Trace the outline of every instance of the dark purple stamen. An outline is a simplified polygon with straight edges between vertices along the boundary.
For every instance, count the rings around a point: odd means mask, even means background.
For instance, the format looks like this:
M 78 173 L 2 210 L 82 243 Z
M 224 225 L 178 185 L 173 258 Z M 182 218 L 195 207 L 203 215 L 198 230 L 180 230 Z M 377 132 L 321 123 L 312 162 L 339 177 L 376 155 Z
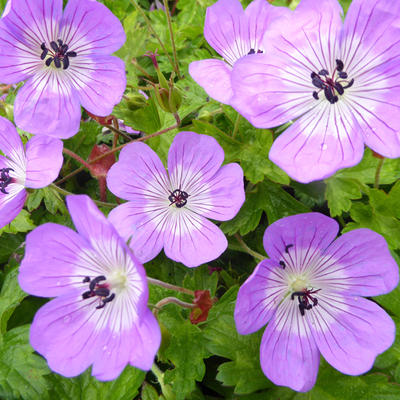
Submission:
M 347 81 L 348 74 L 343 71 L 344 67 L 344 63 L 338 59 L 336 61 L 336 67 L 331 77 L 330 77 L 327 69 L 321 69 L 318 73 L 314 72 L 311 73 L 312 84 L 320 90 L 316 91 L 312 91 L 312 95 L 315 100 L 319 100 L 319 92 L 323 91 L 326 99 L 332 104 L 336 103 L 339 99 L 338 95 L 344 95 L 344 90 L 352 86 L 354 82 L 354 79 Z M 335 79 L 336 71 L 338 75 L 338 79 Z
M 252 47 L 248 53 L 248 55 L 255 54 L 256 54 L 255 50 L 254 50 Z M 258 54 L 262 54 L 264 52 L 261 50 L 257 50 L 257 55 Z
M 285 262 L 281 260 L 280 262 L 279 260 L 279 263 L 284 270 L 286 268 L 286 266 Z
M 171 203 L 170 202 L 170 206 L 174 204 L 177 208 L 181 208 L 187 204 L 187 198 L 190 196 L 184 191 L 179 190 L 181 189 L 177 189 L 172 192 L 170 192 L 170 197 L 169 195 L 168 199 Z
M 285 253 L 288 253 L 289 249 L 294 246 L 293 244 L 289 244 L 285 246 Z
M 47 58 L 45 64 L 46 66 L 50 66 L 53 61 L 56 68 L 61 68 L 61 65 L 65 71 L 69 67 L 70 63 L 69 58 L 72 57 L 76 57 L 77 53 L 74 51 L 68 51 L 69 46 L 67 44 L 63 44 L 63 42 L 60 38 L 56 41 L 58 42 L 52 41 L 50 43 L 51 50 L 47 48 L 44 42 L 41 45 L 42 52 L 41 55 L 41 59 L 44 60 L 50 51 L 51 57 Z
M 104 308 L 105 304 L 112 301 L 115 297 L 114 293 L 110 294 L 110 290 L 108 284 L 100 284 L 99 282 L 106 280 L 105 276 L 101 275 L 91 280 L 88 276 L 83 279 L 83 283 L 89 283 L 89 290 L 84 292 L 82 295 L 82 299 L 86 299 L 97 296 L 101 302 L 96 308 L 97 309 Z
M 13 180 L 14 179 L 10 177 L 9 174 L 10 171 L 15 171 L 11 168 L 3 168 L 1 169 L 0 170 L 0 191 L 5 194 L 8 194 L 7 190 L 6 192 L 6 188 Z
M 311 295 L 316 293 L 320 291 L 321 289 L 314 290 L 313 288 L 311 289 L 305 289 L 302 291 L 293 292 L 291 295 L 291 300 L 295 300 L 294 299 L 296 295 L 298 297 L 299 307 L 300 312 L 303 317 L 305 314 L 305 310 L 311 310 L 313 306 L 315 306 L 314 307 L 318 305 L 318 299 L 312 296 Z

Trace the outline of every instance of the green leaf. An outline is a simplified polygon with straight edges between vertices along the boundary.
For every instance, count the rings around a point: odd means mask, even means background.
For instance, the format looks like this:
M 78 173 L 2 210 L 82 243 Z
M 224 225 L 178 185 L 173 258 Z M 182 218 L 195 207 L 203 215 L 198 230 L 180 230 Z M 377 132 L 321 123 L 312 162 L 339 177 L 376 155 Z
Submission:
M 351 209 L 352 201 L 350 200 L 360 199 L 362 196 L 361 190 L 362 186 L 358 180 L 350 178 L 344 178 L 332 177 L 325 180 L 327 186 L 326 189 L 326 197 L 330 211 L 331 216 L 333 217 L 341 215 L 343 212 L 347 212 Z
M 155 388 L 149 384 L 148 384 L 145 382 L 142 388 L 141 393 L 141 400 L 159 400 L 160 398 Z
M 29 343 L 29 325 L 15 328 L 6 333 L 3 338 L 3 342 L 0 348 L 0 386 L 4 394 L 9 398 L 21 398 L 27 400 L 44 400 L 49 399 L 48 392 L 48 385 L 44 377 L 49 371 L 43 358 L 35 354 Z
M 168 348 L 165 351 L 165 355 L 174 366 L 174 369 L 168 369 L 164 374 L 164 380 L 165 384 L 170 384 L 177 400 L 184 400 L 189 394 L 195 390 L 196 385 L 196 381 L 201 381 L 205 373 L 205 367 L 203 359 L 210 355 L 205 346 L 204 336 L 198 326 L 192 325 L 188 319 L 182 317 L 176 305 L 170 305 L 162 309 L 164 310 L 158 314 L 161 321 L 171 334 Z
M 234 307 L 237 294 L 237 287 L 233 287 L 227 291 L 224 295 L 214 306 L 210 311 L 207 327 L 204 330 L 204 334 L 207 340 L 207 348 L 213 354 L 233 360 L 221 365 L 218 369 L 217 379 L 226 385 L 235 387 L 234 392 L 237 394 L 247 394 L 262 389 L 270 387 L 271 383 L 264 375 L 261 370 L 259 359 L 259 349 L 262 331 L 255 334 L 243 336 L 237 333 L 233 316 Z
M 4 233 L 10 233 L 14 234 L 20 232 L 28 232 L 35 228 L 36 226 L 33 222 L 30 217 L 30 213 L 24 209 L 20 211 L 20 212 L 14 220 L 13 220 L 7 225 L 0 230 L 0 235 Z
M 10 317 L 15 309 L 22 301 L 27 295 L 21 289 L 18 283 L 18 268 L 15 268 L 8 272 L 3 284 L 0 295 L 0 332 L 3 336 L 7 329 L 7 323 Z
M 86 371 L 78 377 L 74 378 L 65 378 L 56 374 L 52 374 L 47 377 L 50 388 L 50 399 L 67 400 L 77 399 L 94 400 L 108 400 L 112 399 L 125 400 L 132 400 L 138 394 L 138 390 L 142 384 L 146 373 L 131 366 L 127 366 L 118 378 L 112 381 L 106 382 L 101 382 L 90 375 L 90 370 Z

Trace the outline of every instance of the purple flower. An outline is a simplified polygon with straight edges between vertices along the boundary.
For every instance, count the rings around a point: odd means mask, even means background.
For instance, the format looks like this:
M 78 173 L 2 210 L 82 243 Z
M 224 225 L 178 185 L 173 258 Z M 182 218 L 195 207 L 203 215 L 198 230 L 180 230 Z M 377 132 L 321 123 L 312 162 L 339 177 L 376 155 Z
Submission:
M 31 327 L 30 340 L 32 347 L 46 358 L 50 368 L 54 371 L 68 377 L 76 376 L 92 365 L 92 375 L 101 380 L 111 380 L 116 378 L 128 363 L 138 368 L 146 370 L 150 369 L 159 346 L 161 337 L 159 327 L 155 318 L 147 307 L 148 289 L 144 268 L 136 259 L 110 223 L 86 195 L 67 196 L 67 205 L 78 233 L 64 226 L 48 223 L 40 226 L 27 235 L 25 256 L 20 267 L 19 282 L 23 290 L 33 295 L 47 297 L 57 297 L 40 308 L 36 314 Z
M 64 138 L 70 137 L 78 131 L 81 117 L 80 105 L 95 115 L 104 116 L 111 114 L 114 105 L 119 102 L 126 86 L 125 68 L 122 60 L 109 55 L 120 48 L 125 40 L 125 34 L 119 21 L 104 5 L 93 0 L 70 0 L 63 13 L 63 0 L 8 0 L 0 24 L 0 82 L 11 84 L 26 80 L 25 84 L 18 92 L 14 107 L 16 125 L 26 131 L 36 134 L 42 134 Z
M 215 139 L 206 135 L 200 135 L 193 132 L 179 132 L 175 138 L 169 150 L 168 163 L 168 174 L 156 153 L 148 146 L 139 142 L 128 145 L 121 151 L 119 161 L 111 167 L 107 177 L 107 185 L 114 194 L 130 201 L 112 210 L 108 217 L 125 240 L 131 239 L 130 245 L 137 257 L 144 263 L 152 259 L 164 248 L 166 256 L 191 268 L 219 257 L 227 248 L 227 241 L 221 230 L 206 218 L 223 221 L 234 218 L 244 201 L 244 193 L 243 172 L 239 164 L 233 163 L 221 166 L 224 159 L 224 152 Z
M 330 176 L 338 169 L 355 165 L 361 160 L 365 144 L 381 155 L 392 158 L 400 156 L 400 120 L 398 116 L 400 109 L 400 98 L 397 91 L 400 81 L 400 3 L 389 0 L 355 0 L 351 3 L 344 25 L 341 18 L 342 9 L 336 0 L 302 0 L 295 12 L 273 30 L 266 32 L 263 43 L 266 54 L 253 55 L 236 62 L 232 75 L 234 97 L 230 103 L 256 127 L 267 128 L 278 126 L 292 120 L 296 121 L 274 142 L 268 157 L 295 179 L 304 183 Z
M 265 49 L 261 42 L 264 32 L 270 25 L 274 21 L 290 12 L 287 8 L 271 6 L 267 0 L 254 0 L 244 11 L 239 0 L 220 0 L 207 9 L 204 30 L 204 35 L 207 41 L 215 51 L 223 57 L 225 61 L 214 59 L 210 59 L 192 62 L 189 67 L 189 72 L 193 79 L 213 98 L 220 102 L 228 104 L 232 96 L 231 79 L 232 66 L 242 57 L 254 53 L 263 53 Z
M 318 213 L 309 213 L 284 218 L 269 226 L 264 235 L 264 247 L 270 258 L 262 261 L 239 290 L 235 311 L 235 320 L 238 332 L 244 334 L 255 332 L 268 323 L 261 342 L 260 355 L 261 366 L 266 376 L 275 384 L 287 386 L 298 391 L 309 391 L 315 383 L 321 354 L 335 368 L 344 374 L 357 375 L 364 373 L 372 367 L 375 357 L 392 345 L 395 335 L 395 325 L 387 313 L 375 303 L 358 296 L 372 296 L 388 293 L 397 286 L 399 278 L 398 266 L 392 257 L 382 236 L 368 229 L 356 229 L 334 240 L 338 232 L 337 221 Z
M 62 152 L 63 146 L 62 142 L 58 139 L 52 138 L 45 136 L 35 136 L 27 142 L 25 150 L 18 133 L 13 124 L 3 117 L 0 117 L 0 150 L 4 155 L 0 155 L 0 229 L 13 220 L 23 208 L 27 195 L 25 188 L 31 188 L 35 189 L 42 188 L 48 185 L 56 179 L 62 166 L 63 160 Z

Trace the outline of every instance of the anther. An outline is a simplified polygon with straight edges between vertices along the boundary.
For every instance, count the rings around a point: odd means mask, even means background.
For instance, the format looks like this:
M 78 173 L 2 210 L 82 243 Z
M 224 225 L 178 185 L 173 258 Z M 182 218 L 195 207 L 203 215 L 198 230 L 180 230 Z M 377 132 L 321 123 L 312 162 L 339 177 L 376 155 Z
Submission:
M 50 44 L 51 47 L 54 51 L 55 52 L 57 53 L 59 51 L 59 47 L 55 41 L 51 41 Z
M 90 277 L 86 276 L 83 280 L 82 282 L 85 283 L 90 282 Z
M 354 83 L 354 79 L 351 79 L 347 85 L 343 86 L 343 89 L 346 89 L 351 87 Z
M 335 82 L 334 86 L 339 95 L 343 95 L 344 91 L 344 89 L 342 85 L 338 82 Z
M 323 69 L 319 71 L 318 74 L 319 75 L 325 76 L 329 75 L 329 72 L 325 69 Z
M 169 204 L 170 206 L 174 204 L 177 208 L 181 208 L 187 204 L 187 198 L 190 196 L 184 191 L 179 190 L 181 189 L 177 189 L 172 192 L 170 192 L 170 197 L 169 195 L 168 199 L 171 203 Z
M 91 291 L 95 291 L 94 290 L 97 284 L 101 281 L 107 280 L 105 276 L 99 276 L 95 278 L 90 282 L 89 288 Z
M 289 244 L 285 246 L 285 253 L 286 253 L 290 252 L 288 251 L 292 246 L 293 248 L 293 244 Z
M 286 263 L 285 265 L 284 261 L 280 260 L 282 261 L 279 261 L 279 263 L 284 270 L 286 267 Z
M 344 71 L 343 70 L 344 66 L 343 62 L 339 59 L 336 59 L 336 68 L 338 72 Z
M 346 72 L 341 71 L 341 72 L 338 73 L 339 77 L 343 79 L 347 79 L 348 75 Z

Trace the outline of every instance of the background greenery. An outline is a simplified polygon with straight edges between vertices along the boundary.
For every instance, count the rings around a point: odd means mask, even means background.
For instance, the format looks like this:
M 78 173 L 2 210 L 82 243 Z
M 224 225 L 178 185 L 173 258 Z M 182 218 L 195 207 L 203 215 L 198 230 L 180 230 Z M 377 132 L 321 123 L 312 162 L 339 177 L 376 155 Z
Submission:
M 287 175 L 268 160 L 267 155 L 274 139 L 282 129 L 276 131 L 255 129 L 231 108 L 213 101 L 188 75 L 188 66 L 191 61 L 217 56 L 203 38 L 204 11 L 215 0 L 181 0 L 170 2 L 171 10 L 177 2 L 172 18 L 178 60 L 183 79 L 172 78 L 184 97 L 179 113 L 182 123 L 179 130 L 189 130 L 214 136 L 225 150 L 225 162 L 240 162 L 246 178 L 246 202 L 235 219 L 220 224 L 229 241 L 229 248 L 219 259 L 196 269 L 189 269 L 160 256 L 145 266 L 149 276 L 194 290 L 207 290 L 218 299 L 211 310 L 207 321 L 196 325 L 191 324 L 188 311 L 170 303 L 157 314 L 164 334 L 155 369 L 147 374 L 129 366 L 116 381 L 105 383 L 97 382 L 88 371 L 75 379 L 66 379 L 50 371 L 44 359 L 35 353 L 29 344 L 29 325 L 37 309 L 48 300 L 27 296 L 17 285 L 17 269 L 23 256 L 25 235 L 35 227 L 49 221 L 72 226 L 62 195 L 54 186 L 31 192 L 24 211 L 9 225 L 0 231 L 1 292 L 0 297 L 0 398 L 33 400 L 60 399 L 135 399 L 241 399 L 252 400 L 263 399 L 394 400 L 400 398 L 400 343 L 398 335 L 392 348 L 378 357 L 372 370 L 361 377 L 344 376 L 322 361 L 316 386 L 309 393 L 299 394 L 289 389 L 275 386 L 263 375 L 259 365 L 259 344 L 263 330 L 248 336 L 237 335 L 233 319 L 233 311 L 238 288 L 254 269 L 257 261 L 246 253 L 237 239 L 239 234 L 250 248 L 264 255 L 262 236 L 267 226 L 281 217 L 309 211 L 318 211 L 337 219 L 343 232 L 362 227 L 371 228 L 385 237 L 394 256 L 398 260 L 400 245 L 400 160 L 378 159 L 368 148 L 361 163 L 355 167 L 340 171 L 328 179 L 306 185 L 291 181 Z M 162 110 L 155 101 L 154 92 L 148 90 L 149 100 L 140 99 L 139 89 L 149 88 L 148 81 L 157 82 L 155 70 L 145 52 L 159 50 L 158 62 L 168 79 L 173 71 L 169 60 L 142 15 L 130 0 L 103 0 L 122 22 L 127 34 L 127 42 L 117 55 L 125 60 L 128 79 L 126 98 L 114 109 L 114 115 L 136 130 L 151 134 L 174 125 L 174 116 Z M 82 120 L 80 133 L 65 142 L 65 146 L 86 160 L 95 144 L 111 144 L 114 135 L 93 120 Z M 99 182 L 86 170 L 82 171 L 59 185 L 67 191 L 87 194 L 99 200 Z M 166 17 L 162 9 L 148 11 L 153 4 L 147 0 L 140 0 L 139 4 L 172 58 L 172 50 Z M 398 325 L 400 318 L 400 297 L 398 288 L 391 293 L 374 299 L 390 313 Z M 145 141 L 164 159 L 177 129 Z M 12 120 L 12 109 L 16 88 L 10 88 L 5 102 L 0 102 L 0 114 Z M 151 304 L 177 293 L 151 285 Z M 80 167 L 76 161 L 66 156 L 60 179 Z M 275 0 L 274 4 L 294 7 L 297 1 Z M 193 299 L 187 295 L 177 295 L 183 300 L 189 302 Z M 107 202 L 116 203 L 113 195 L 108 193 Z M 349 4 L 347 0 L 341 2 L 346 11 Z M 0 8 L 4 8 L 5 0 L 0 0 Z M 107 214 L 111 208 L 101 208 Z M 128 139 L 121 137 L 119 144 Z

